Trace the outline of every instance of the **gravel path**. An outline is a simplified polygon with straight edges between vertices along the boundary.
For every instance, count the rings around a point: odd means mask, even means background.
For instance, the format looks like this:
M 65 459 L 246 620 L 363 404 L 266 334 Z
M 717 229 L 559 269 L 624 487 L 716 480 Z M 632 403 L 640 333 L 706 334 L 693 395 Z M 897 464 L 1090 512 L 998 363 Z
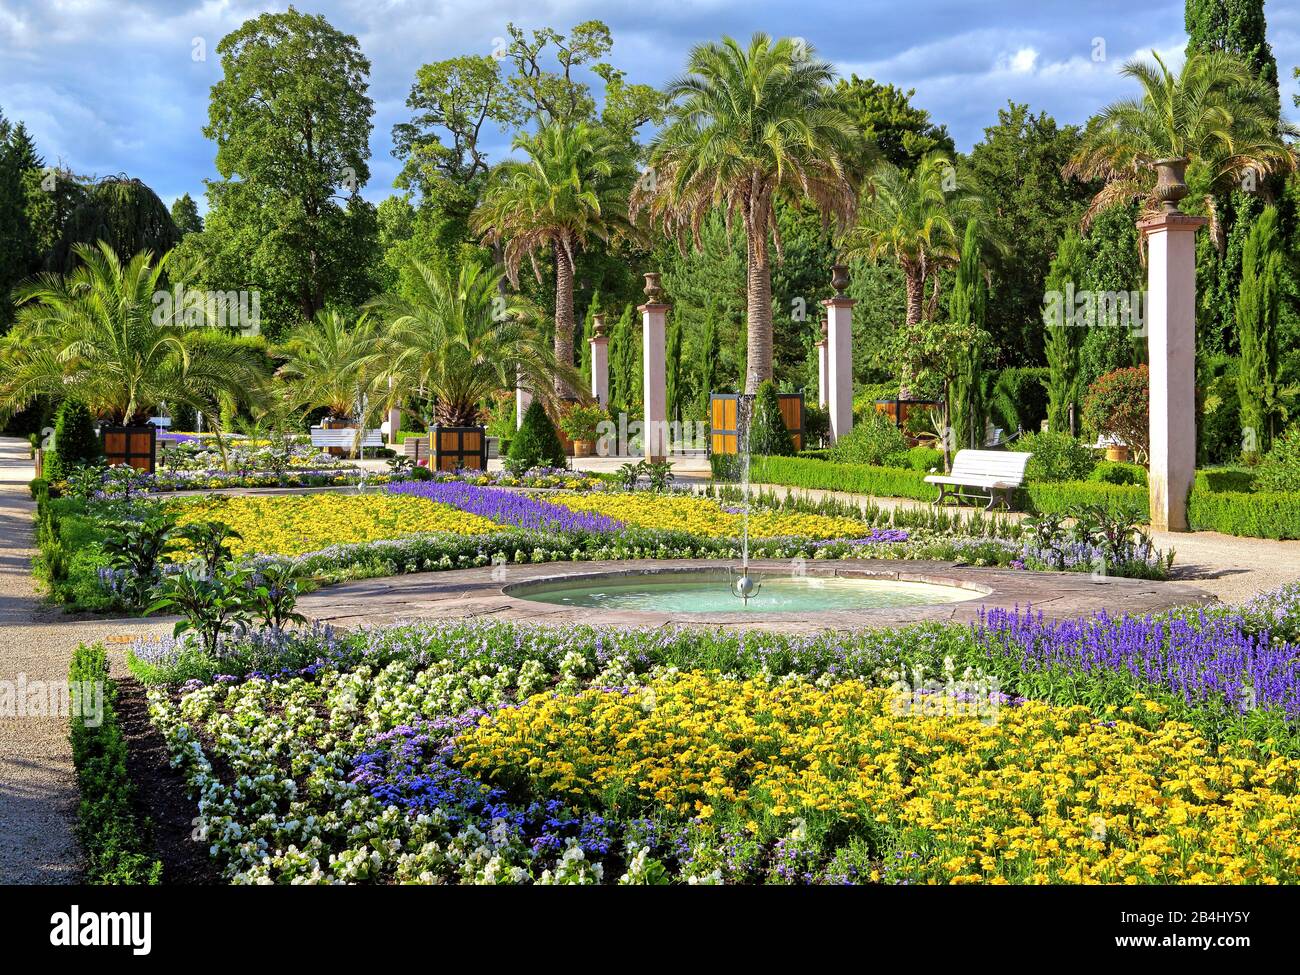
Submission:
M 77 802 L 66 716 L 12 716 L 0 713 L 0 883 L 77 883 L 80 878 L 80 853 L 72 831 Z M 24 680 L 29 690 L 35 681 L 66 681 L 71 654 L 77 645 L 122 634 L 168 630 L 165 623 L 70 615 L 42 604 L 34 587 L 30 567 L 34 506 L 26 483 L 34 476 L 25 441 L 0 437 L 0 680 L 7 691 Z

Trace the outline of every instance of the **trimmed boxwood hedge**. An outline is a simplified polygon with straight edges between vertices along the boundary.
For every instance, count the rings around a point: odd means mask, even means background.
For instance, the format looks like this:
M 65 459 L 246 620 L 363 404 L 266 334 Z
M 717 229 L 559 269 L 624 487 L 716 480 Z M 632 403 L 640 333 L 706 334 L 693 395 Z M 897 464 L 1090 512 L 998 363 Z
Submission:
M 1192 529 L 1214 531 L 1240 536 L 1276 539 L 1300 539 L 1300 492 L 1254 492 L 1215 490 L 1216 486 L 1246 483 L 1250 472 L 1228 470 L 1198 472 L 1189 503 L 1189 522 Z M 924 482 L 925 472 L 907 469 L 836 463 L 815 459 L 773 457 L 754 462 L 751 481 L 814 490 L 830 490 L 864 495 L 932 501 L 937 493 L 934 487 Z M 1029 484 L 1016 494 L 1019 509 L 1038 514 L 1077 514 L 1084 506 L 1100 504 L 1112 511 L 1127 507 L 1137 509 L 1141 518 L 1149 518 L 1148 491 L 1145 486 L 1112 484 L 1093 480 Z

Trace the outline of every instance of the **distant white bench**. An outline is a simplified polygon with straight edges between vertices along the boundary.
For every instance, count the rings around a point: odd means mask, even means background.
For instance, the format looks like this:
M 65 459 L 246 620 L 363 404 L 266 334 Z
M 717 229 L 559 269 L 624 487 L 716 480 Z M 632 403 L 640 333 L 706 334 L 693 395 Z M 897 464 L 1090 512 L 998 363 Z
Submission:
M 985 500 L 985 495 L 966 492 L 960 488 L 973 488 L 988 492 L 986 510 L 992 510 L 995 504 L 1009 510 L 1011 492 L 1023 484 L 1026 465 L 1033 453 L 965 449 L 957 452 L 950 473 L 946 475 L 928 475 L 924 481 L 939 486 L 939 495 L 932 504 L 941 505 L 947 497 Z
M 358 444 L 357 439 L 357 430 L 353 428 L 337 428 L 333 429 L 313 426 L 310 431 L 312 445 L 321 448 L 339 448 L 351 451 L 354 447 L 375 448 L 384 446 L 380 430 L 376 429 L 365 430 Z

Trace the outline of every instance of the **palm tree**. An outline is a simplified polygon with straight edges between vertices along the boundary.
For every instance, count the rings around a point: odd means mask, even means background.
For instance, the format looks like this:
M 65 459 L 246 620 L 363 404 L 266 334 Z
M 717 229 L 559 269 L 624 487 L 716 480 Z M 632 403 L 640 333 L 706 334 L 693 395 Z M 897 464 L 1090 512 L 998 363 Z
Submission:
M 1260 180 L 1273 172 L 1294 170 L 1296 158 L 1281 136 L 1295 134 L 1295 127 L 1278 119 L 1275 93 L 1243 61 L 1226 52 L 1210 51 L 1191 54 L 1176 76 L 1154 52 L 1155 65 L 1137 60 L 1126 63 L 1121 73 L 1138 81 L 1143 89 L 1142 98 L 1117 102 L 1106 109 L 1088 125 L 1082 145 L 1065 169 L 1065 174 L 1104 182 L 1084 217 L 1085 228 L 1098 213 L 1113 205 L 1141 199 L 1148 214 L 1161 208 L 1153 166 L 1158 162 L 1183 161 L 1191 166 L 1190 183 L 1196 186 L 1207 207 L 1216 241 L 1220 235 L 1213 194 L 1232 188 L 1248 177 Z
M 171 252 L 156 260 L 150 251 L 141 251 L 124 263 L 111 246 L 101 241 L 96 247 L 78 243 L 73 251 L 81 263 L 67 275 L 46 274 L 17 290 L 18 320 L 0 350 L 0 411 L 23 409 L 35 396 L 72 397 L 84 402 L 95 414 L 113 424 L 136 425 L 144 423 L 161 404 L 190 406 L 211 418 L 216 401 L 244 401 L 256 393 L 265 377 L 262 358 L 248 343 L 209 341 L 204 329 L 194 327 L 205 311 L 171 300 L 166 273 Z
M 633 212 L 645 210 L 683 245 L 690 236 L 698 242 L 700 225 L 711 211 L 722 207 L 729 225 L 738 216 L 747 238 L 747 343 L 746 392 L 755 393 L 760 383 L 772 378 L 772 307 L 769 241 L 782 253 L 774 206 L 780 197 L 796 204 L 810 199 L 823 215 L 846 223 L 855 202 L 849 166 L 856 140 L 854 125 L 837 105 L 829 86 L 834 71 L 803 42 L 756 33 L 745 50 L 732 38 L 696 46 L 688 57 L 687 74 L 667 85 L 667 96 L 676 103 L 670 125 L 652 142 L 649 168 L 633 193 Z
M 896 262 L 904 273 L 906 292 L 906 325 L 909 329 L 926 317 L 925 286 L 933 277 L 937 296 L 937 273 L 941 268 L 954 266 L 959 260 L 965 225 L 980 206 L 980 198 L 958 177 L 951 161 L 944 154 L 936 153 L 925 156 L 910 173 L 884 161 L 876 166 L 864 184 L 855 224 L 842 240 L 842 257 L 861 257 L 875 262 L 883 256 Z
M 563 363 L 573 363 L 574 321 L 574 276 L 577 251 L 587 248 L 594 237 L 604 242 L 631 230 L 627 217 L 627 196 L 634 175 L 626 146 L 619 145 L 603 131 L 586 123 L 552 124 L 543 127 L 535 136 L 519 135 L 513 146 L 527 155 L 527 162 L 505 161 L 493 171 L 484 199 L 472 217 L 472 226 L 486 245 L 501 248 L 504 265 L 511 286 L 518 287 L 518 270 L 526 255 L 539 282 L 542 277 L 537 255 L 549 249 L 555 265 L 555 308 L 554 357 Z M 555 382 L 566 382 L 566 373 L 553 376 Z M 570 396 L 577 386 L 558 390 Z
M 293 330 L 281 350 L 287 359 L 276 374 L 290 381 L 300 404 L 308 408 L 325 407 L 330 419 L 338 421 L 359 420 L 363 427 L 366 416 L 375 410 L 376 378 L 382 367 L 383 353 L 378 323 L 366 313 L 354 318 L 334 309 L 325 309 Z
M 412 259 L 407 276 L 413 283 L 406 296 L 382 298 L 375 306 L 385 322 L 385 367 L 380 379 L 400 395 L 393 400 L 404 401 L 413 390 L 431 401 L 434 421 L 447 426 L 470 426 L 478 423 L 482 404 L 493 394 L 521 383 L 555 406 L 563 390 L 580 387 L 580 378 L 570 359 L 558 359 L 538 326 L 538 313 L 520 300 L 505 301 L 499 292 L 504 275 L 467 262 L 454 280 L 446 270 Z

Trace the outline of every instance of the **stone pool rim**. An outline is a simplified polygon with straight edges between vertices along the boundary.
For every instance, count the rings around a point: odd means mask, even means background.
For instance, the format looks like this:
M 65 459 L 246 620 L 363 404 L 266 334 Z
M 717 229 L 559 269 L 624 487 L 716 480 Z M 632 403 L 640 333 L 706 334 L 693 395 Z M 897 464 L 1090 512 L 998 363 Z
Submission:
M 942 577 L 932 572 L 885 571 L 857 568 L 833 568 L 828 562 L 806 563 L 799 574 L 806 577 L 908 583 L 945 587 L 971 593 L 961 599 L 896 607 L 846 607 L 841 609 L 813 608 L 786 611 L 742 610 L 732 613 L 720 610 L 672 611 L 576 606 L 533 599 L 529 596 L 550 589 L 578 586 L 595 587 L 605 583 L 617 585 L 633 579 L 644 578 L 660 581 L 669 576 L 698 577 L 716 574 L 719 585 L 726 586 L 728 562 L 707 567 L 661 566 L 644 569 L 629 567 L 617 570 L 541 577 L 502 585 L 502 594 L 513 600 L 598 613 L 643 614 L 647 616 L 697 617 L 726 622 L 735 616 L 749 622 L 759 612 L 765 619 L 775 622 L 806 619 L 809 613 L 872 612 L 890 608 L 912 610 L 938 606 L 949 606 L 988 594 L 992 591 L 989 586 L 972 580 L 954 577 Z M 792 567 L 789 562 L 779 562 L 780 570 L 765 564 L 775 560 L 753 560 L 750 564 L 750 574 L 760 579 L 790 577 Z
M 641 610 L 611 610 L 538 602 L 511 595 L 510 590 L 529 583 L 578 584 L 605 577 L 711 570 L 723 572 L 736 561 L 718 559 L 655 560 L 542 563 L 416 573 L 342 583 L 300 597 L 298 608 L 310 618 L 346 627 L 424 620 L 490 619 L 561 626 L 587 625 L 624 628 L 689 627 L 732 627 L 773 632 L 808 633 L 895 626 L 924 621 L 976 621 L 982 608 L 1032 608 L 1050 619 L 1081 618 L 1104 609 L 1112 615 L 1141 615 L 1181 606 L 1209 606 L 1219 602 L 1214 596 L 1188 583 L 1095 577 L 1087 573 L 1052 573 L 974 566 L 962 563 L 885 560 L 806 560 L 806 574 L 923 582 L 978 590 L 979 597 L 959 602 L 890 608 L 785 612 L 688 613 Z M 792 560 L 760 559 L 751 561 L 754 572 L 788 575 Z

